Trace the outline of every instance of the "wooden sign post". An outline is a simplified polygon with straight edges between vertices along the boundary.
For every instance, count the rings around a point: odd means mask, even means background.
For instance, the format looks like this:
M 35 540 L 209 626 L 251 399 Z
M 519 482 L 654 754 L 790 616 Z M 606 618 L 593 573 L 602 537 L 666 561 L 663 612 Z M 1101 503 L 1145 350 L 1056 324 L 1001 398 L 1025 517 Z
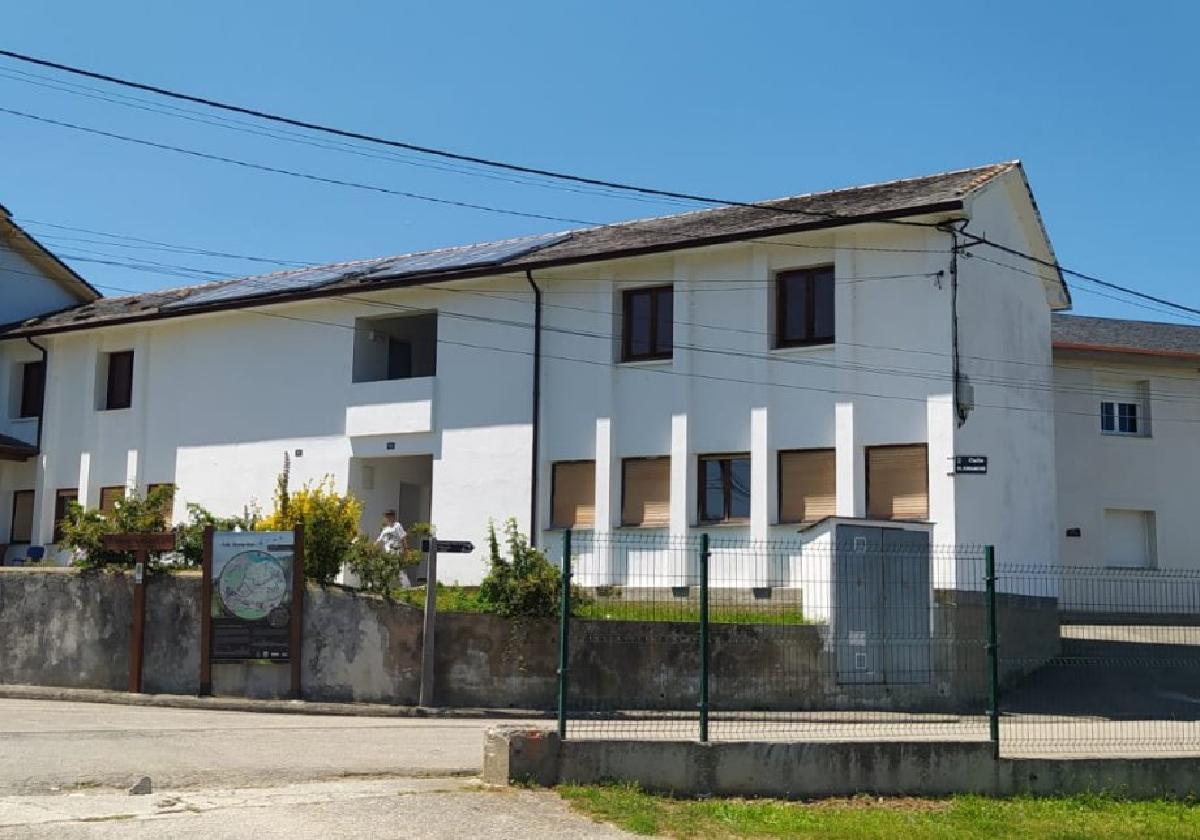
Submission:
M 174 532 L 157 533 L 122 533 L 103 536 L 102 543 L 105 549 L 117 551 L 131 551 L 135 553 L 134 581 L 129 658 L 128 691 L 132 693 L 142 693 L 146 600 L 145 580 L 150 552 L 170 551 L 175 548 L 176 541 Z

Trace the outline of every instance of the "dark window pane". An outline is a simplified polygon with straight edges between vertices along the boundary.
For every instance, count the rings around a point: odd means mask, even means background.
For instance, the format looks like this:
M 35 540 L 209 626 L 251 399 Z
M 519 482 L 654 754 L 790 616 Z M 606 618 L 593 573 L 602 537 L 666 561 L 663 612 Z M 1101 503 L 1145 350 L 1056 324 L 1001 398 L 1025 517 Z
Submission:
M 627 356 L 632 358 L 647 355 L 652 352 L 651 334 L 652 326 L 651 297 L 649 293 L 643 292 L 629 293 L 626 298 L 627 313 L 626 318 L 626 336 Z
M 53 542 L 56 544 L 61 543 L 63 535 L 62 532 L 62 522 L 67 515 L 70 503 L 77 501 L 77 490 L 59 490 L 56 495 L 54 517 L 54 523 Z
M 1136 434 L 1138 429 L 1137 405 L 1132 403 L 1123 403 L 1118 406 L 1119 414 L 1119 430 L 1124 433 L 1131 434 Z
M 835 287 L 833 270 L 813 272 L 811 278 L 813 289 L 813 327 L 810 339 L 815 341 L 822 340 L 832 341 L 835 334 L 834 315 L 835 309 L 834 305 Z
M 106 408 L 110 410 L 127 408 L 131 406 L 133 361 L 134 355 L 132 351 L 124 351 L 110 354 L 109 359 L 107 385 L 107 397 Z
M 798 272 L 780 276 L 782 286 L 780 299 L 781 311 L 781 341 L 802 341 L 807 339 L 807 316 L 806 279 L 802 273 Z
M 662 289 L 656 295 L 657 308 L 656 313 L 656 333 L 654 343 L 654 352 L 661 354 L 671 353 L 673 348 L 673 289 Z
M 1111 402 L 1103 402 L 1101 408 L 1101 423 L 1102 431 L 1106 431 L 1111 432 L 1116 430 L 1115 411 L 1115 404 Z
M 733 519 L 746 518 L 750 517 L 751 467 L 750 458 L 733 458 L 728 461 L 730 474 L 730 480 L 729 517 Z
M 44 387 L 44 367 L 41 361 L 24 363 L 22 370 L 22 388 L 21 392 L 20 417 L 25 418 L 39 416 L 41 412 L 42 398 Z
M 703 486 L 701 518 L 706 521 L 718 521 L 724 518 L 724 479 L 722 467 L 722 462 L 718 459 L 707 459 L 701 461 L 703 473 Z

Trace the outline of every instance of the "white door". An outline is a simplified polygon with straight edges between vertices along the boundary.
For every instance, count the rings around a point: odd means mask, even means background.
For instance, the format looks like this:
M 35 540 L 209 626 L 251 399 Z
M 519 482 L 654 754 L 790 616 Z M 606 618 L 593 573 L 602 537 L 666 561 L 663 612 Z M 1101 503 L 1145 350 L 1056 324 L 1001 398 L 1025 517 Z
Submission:
M 1146 511 L 1107 509 L 1104 513 L 1104 547 L 1105 566 L 1113 567 L 1151 568 L 1154 564 L 1154 552 L 1153 513 Z

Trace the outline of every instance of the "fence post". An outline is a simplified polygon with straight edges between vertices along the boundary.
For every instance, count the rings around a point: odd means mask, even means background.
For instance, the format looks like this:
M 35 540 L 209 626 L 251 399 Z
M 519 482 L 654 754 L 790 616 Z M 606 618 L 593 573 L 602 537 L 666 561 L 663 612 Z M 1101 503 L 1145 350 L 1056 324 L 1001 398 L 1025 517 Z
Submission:
M 560 739 L 566 739 L 569 647 L 571 572 L 571 529 L 566 529 L 563 533 L 559 646 L 558 669 L 558 698 L 557 714 L 558 734 Z
M 987 629 L 987 657 L 989 704 L 988 710 L 989 720 L 989 735 L 994 759 L 999 759 L 999 738 L 1000 716 L 998 697 L 999 681 L 998 670 L 998 645 L 997 630 L 995 557 L 994 546 L 985 546 L 986 615 Z
M 700 580 L 699 603 L 700 655 L 699 668 L 700 672 L 699 695 L 699 741 L 704 743 L 709 741 L 709 673 L 710 669 L 709 654 L 709 535 L 705 532 L 701 537 L 699 563 Z

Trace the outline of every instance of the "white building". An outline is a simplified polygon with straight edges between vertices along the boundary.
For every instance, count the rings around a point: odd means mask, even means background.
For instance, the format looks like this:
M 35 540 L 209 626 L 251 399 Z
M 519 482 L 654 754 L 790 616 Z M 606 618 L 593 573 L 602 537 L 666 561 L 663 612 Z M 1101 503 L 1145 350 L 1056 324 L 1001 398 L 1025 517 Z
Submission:
M 432 521 L 442 537 L 481 541 L 488 521 L 512 516 L 549 545 L 563 527 L 682 535 L 712 527 L 724 535 L 768 539 L 830 515 L 928 521 L 936 543 L 995 543 L 999 556 L 1032 564 L 1109 562 L 1105 538 L 1129 540 L 1133 527 L 1119 512 L 1137 510 L 1156 535 L 1155 563 L 1185 563 L 1180 509 L 1143 455 L 1134 487 L 1107 486 L 1093 473 L 1102 454 L 1119 477 L 1126 446 L 1161 449 L 1166 462 L 1188 426 L 1169 427 L 1156 382 L 1170 370 L 1171 394 L 1196 387 L 1185 361 L 1064 346 L 1061 369 L 1052 366 L 1051 313 L 1071 304 L 1020 163 L 1006 163 L 913 179 L 549 235 L 95 301 L 79 287 L 72 301 L 0 302 L 0 321 L 16 321 L 0 339 L 0 387 L 10 406 L 0 431 L 38 450 L 14 449 L 0 466 L 0 543 L 53 545 L 56 513 L 70 497 L 92 507 L 160 483 L 176 485 L 174 518 L 182 520 L 187 501 L 230 515 L 254 502 L 267 507 L 286 451 L 295 483 L 327 476 L 365 500 L 364 530 L 373 530 L 383 510 L 396 507 L 403 521 Z M 1100 435 L 1099 403 L 1078 384 L 1115 375 L 1154 417 L 1154 437 L 1135 440 Z M 49 354 L 42 423 L 18 418 L 23 364 L 39 358 L 30 337 Z M 444 557 L 441 577 L 471 583 L 483 573 L 479 555 Z M 956 456 L 987 456 L 987 474 L 955 474 Z M 976 242 L 974 235 L 1036 257 L 1042 264 Z M 1061 536 L 1067 526 L 1082 528 L 1082 539 Z M 0 261 L 4 289 L 16 282 Z

